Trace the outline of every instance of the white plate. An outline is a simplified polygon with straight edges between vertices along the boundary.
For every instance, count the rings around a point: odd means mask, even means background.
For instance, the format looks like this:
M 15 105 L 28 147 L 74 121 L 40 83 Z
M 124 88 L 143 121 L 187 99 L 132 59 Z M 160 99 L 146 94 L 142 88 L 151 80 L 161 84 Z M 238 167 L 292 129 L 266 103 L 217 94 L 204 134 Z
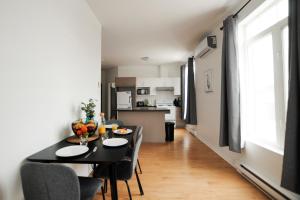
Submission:
M 126 133 L 120 133 L 120 130 L 118 129 L 116 130 L 114 130 L 113 133 L 121 135 L 125 135 L 133 132 L 132 131 L 131 129 L 126 129 Z
M 63 157 L 70 157 L 80 155 L 85 153 L 90 149 L 86 146 L 80 145 L 73 145 L 65 147 L 64 147 L 60 149 L 55 152 L 56 156 Z
M 106 127 L 104 128 L 112 129 L 112 125 L 114 124 L 109 124 L 104 126 Z M 119 125 L 117 124 L 115 124 L 118 129 Z
M 103 145 L 111 147 L 115 147 L 124 145 L 128 143 L 128 140 L 123 138 L 109 138 L 111 139 L 107 139 L 103 141 Z

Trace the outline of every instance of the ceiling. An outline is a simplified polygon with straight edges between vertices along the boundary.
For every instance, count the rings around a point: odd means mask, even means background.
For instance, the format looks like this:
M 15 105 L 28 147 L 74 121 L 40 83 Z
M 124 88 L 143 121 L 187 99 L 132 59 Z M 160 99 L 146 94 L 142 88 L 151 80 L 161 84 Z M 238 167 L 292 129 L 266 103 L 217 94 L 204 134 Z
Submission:
M 147 64 L 158 65 L 167 63 L 184 62 L 191 53 L 199 41 L 202 35 L 212 30 L 224 17 L 226 13 L 243 0 L 87 0 L 92 9 L 102 25 L 102 66 L 136 65 Z M 149 61 L 144 61 L 140 59 L 145 56 L 149 56 Z

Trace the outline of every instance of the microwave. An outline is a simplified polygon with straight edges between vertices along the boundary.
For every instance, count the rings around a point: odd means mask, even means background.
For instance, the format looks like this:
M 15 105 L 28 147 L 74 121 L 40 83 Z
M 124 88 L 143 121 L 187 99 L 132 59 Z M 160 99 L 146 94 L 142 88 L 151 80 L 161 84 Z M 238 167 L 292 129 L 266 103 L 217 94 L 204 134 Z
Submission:
M 150 93 L 150 88 L 146 87 L 144 88 L 138 88 L 137 91 L 137 95 L 149 95 Z

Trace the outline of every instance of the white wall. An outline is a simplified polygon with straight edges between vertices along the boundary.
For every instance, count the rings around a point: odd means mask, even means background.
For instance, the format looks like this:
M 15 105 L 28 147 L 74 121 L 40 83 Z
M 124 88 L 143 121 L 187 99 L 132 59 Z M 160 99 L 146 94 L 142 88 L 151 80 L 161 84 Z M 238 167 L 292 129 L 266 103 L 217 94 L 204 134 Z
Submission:
M 118 66 L 118 77 L 159 77 L 159 67 L 155 65 L 139 66 L 133 65 L 129 65 L 131 66 Z
M 260 176 L 266 180 L 275 187 L 282 191 L 287 195 L 293 199 L 300 199 L 300 196 L 291 193 L 280 187 L 282 164 L 282 155 L 279 154 L 255 144 L 248 142 L 246 143 L 246 147 L 242 154 L 233 153 L 229 151 L 227 147 L 219 147 L 220 110 L 221 80 L 221 68 L 222 32 L 218 29 L 222 26 L 220 24 L 211 32 L 217 36 L 218 47 L 210 53 L 199 59 L 196 59 L 196 82 L 197 104 L 197 109 L 198 125 L 196 126 L 188 125 L 187 128 L 197 136 L 202 141 L 206 144 L 223 158 L 231 164 L 236 167 L 241 163 L 245 165 Z M 204 93 L 204 72 L 209 69 L 213 69 L 213 92 L 209 93 Z M 255 5 L 249 5 L 244 13 L 251 11 Z
M 22 199 L 22 193 L 19 174 L 19 168 L 22 161 L 28 156 L 64 138 L 70 131 L 70 123 L 80 116 L 80 102 L 92 97 L 100 100 L 100 90 L 96 83 L 100 81 L 101 69 L 101 26 L 84 0 L 29 0 L 25 1 L 9 0 L 0 0 L 0 89 L 1 93 L 0 106 L 1 143 L 0 148 L 1 156 L 0 179 L 0 199 Z
M 180 77 L 180 64 L 176 63 L 172 63 L 168 64 L 164 64 L 159 66 L 159 69 L 160 77 Z
M 229 152 L 224 148 L 218 147 L 219 137 L 219 128 L 220 104 L 221 74 L 221 55 L 222 33 L 219 31 L 217 31 L 212 34 L 216 34 L 218 43 L 218 48 L 210 52 L 200 59 L 196 59 L 196 68 L 195 72 L 196 78 L 196 87 L 197 109 L 198 125 L 196 129 L 200 138 L 216 151 L 227 155 L 226 157 L 227 161 L 233 163 L 240 157 L 239 154 Z M 205 81 L 204 72 L 211 68 L 213 72 L 213 88 L 214 92 L 206 93 L 204 90 Z

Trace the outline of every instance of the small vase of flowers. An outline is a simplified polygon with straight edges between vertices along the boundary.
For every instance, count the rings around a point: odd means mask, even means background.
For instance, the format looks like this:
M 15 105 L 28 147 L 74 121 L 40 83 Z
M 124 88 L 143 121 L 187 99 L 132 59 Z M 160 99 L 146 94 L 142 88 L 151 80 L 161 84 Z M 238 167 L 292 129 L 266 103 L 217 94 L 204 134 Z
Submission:
M 85 123 L 88 123 L 89 121 L 94 119 L 95 113 L 95 106 L 96 108 L 95 100 L 91 99 L 89 99 L 88 103 L 86 103 L 82 102 L 81 105 L 82 105 L 81 110 L 85 112 L 86 114 L 86 119 Z

